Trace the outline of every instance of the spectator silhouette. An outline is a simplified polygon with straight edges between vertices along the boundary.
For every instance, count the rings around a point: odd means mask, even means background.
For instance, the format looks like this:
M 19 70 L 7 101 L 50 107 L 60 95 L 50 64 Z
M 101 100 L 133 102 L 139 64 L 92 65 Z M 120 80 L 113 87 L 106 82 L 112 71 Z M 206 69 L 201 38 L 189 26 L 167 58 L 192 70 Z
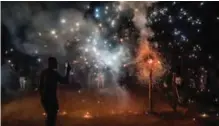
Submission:
M 68 63 L 67 70 L 65 77 L 60 76 L 60 74 L 56 71 L 57 67 L 57 62 L 56 58 L 52 57 L 51 56 L 48 60 L 48 68 L 42 71 L 40 77 L 40 85 L 39 89 L 41 98 L 41 102 L 43 107 L 45 111 L 47 116 L 46 119 L 46 126 L 55 126 L 56 122 L 57 113 L 59 109 L 57 97 L 56 91 L 57 89 L 57 84 L 58 82 L 63 83 L 68 83 L 68 78 L 70 70 L 71 69 L 69 64 Z

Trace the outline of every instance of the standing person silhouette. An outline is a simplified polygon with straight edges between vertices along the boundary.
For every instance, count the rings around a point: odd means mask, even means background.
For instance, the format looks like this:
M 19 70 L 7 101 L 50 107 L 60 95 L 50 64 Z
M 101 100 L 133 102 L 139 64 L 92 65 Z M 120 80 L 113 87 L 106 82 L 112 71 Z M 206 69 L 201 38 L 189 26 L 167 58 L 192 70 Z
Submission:
M 47 116 L 46 119 L 46 126 L 55 126 L 56 122 L 57 113 L 59 108 L 58 103 L 56 89 L 57 91 L 57 84 L 58 82 L 63 83 L 68 83 L 68 79 L 69 73 L 71 68 L 69 64 L 67 65 L 67 69 L 65 77 L 60 76 L 60 75 L 57 71 L 57 61 L 55 57 L 49 57 L 48 60 L 48 68 L 42 71 L 40 77 L 40 85 L 39 89 L 41 98 L 41 102 L 43 107 L 45 111 Z

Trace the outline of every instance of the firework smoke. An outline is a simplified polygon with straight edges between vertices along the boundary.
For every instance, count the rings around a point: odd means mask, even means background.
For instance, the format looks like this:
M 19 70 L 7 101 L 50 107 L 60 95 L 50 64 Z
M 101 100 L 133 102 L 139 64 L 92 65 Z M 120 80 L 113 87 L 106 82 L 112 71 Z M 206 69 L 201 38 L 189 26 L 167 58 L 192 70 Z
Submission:
M 153 34 L 152 30 L 148 27 L 146 27 L 147 21 L 148 12 L 147 12 L 150 7 L 152 7 L 153 3 L 156 3 L 154 2 L 147 2 L 149 1 L 145 2 L 122 2 L 124 1 L 120 2 L 121 9 L 122 8 L 124 9 L 122 10 L 132 9 L 134 15 L 132 20 L 135 25 L 135 27 L 139 30 L 141 38 L 145 38 L 146 39 L 150 37 L 151 36 L 153 36 Z
M 129 17 L 133 22 L 139 31 L 140 39 L 143 42 L 147 41 L 149 37 L 153 36 L 153 33 L 150 28 L 146 26 L 147 22 L 147 15 L 149 7 L 151 7 L 153 2 L 120 2 L 117 12 L 112 6 L 105 6 L 103 11 L 100 7 L 94 8 L 94 18 L 84 18 L 84 14 L 83 10 L 67 9 L 56 8 L 52 10 L 44 10 L 41 5 L 31 6 L 26 3 L 9 4 L 11 8 L 5 6 L 2 12 L 3 22 L 9 29 L 13 39 L 12 39 L 15 46 L 20 51 L 30 55 L 35 55 L 43 57 L 50 56 L 56 56 L 62 63 L 68 60 L 73 62 L 76 61 L 79 67 L 77 68 L 79 72 L 84 71 L 81 73 L 89 73 L 88 75 L 84 75 L 83 81 L 85 77 L 89 78 L 94 75 L 93 79 L 89 79 L 88 83 L 96 83 L 94 78 L 98 75 L 99 71 L 104 75 L 104 79 L 106 84 L 110 85 L 111 88 L 109 92 L 114 92 L 119 98 L 123 105 L 128 105 L 128 92 L 118 84 L 118 80 L 122 72 L 121 68 L 123 64 L 135 60 L 131 58 L 130 51 L 134 49 L 127 46 L 132 38 L 128 34 L 127 37 L 129 39 L 121 38 L 118 32 L 117 34 L 118 26 L 123 22 L 119 22 L 119 17 L 124 16 L 120 11 L 133 10 L 133 17 Z M 137 62 L 137 68 L 144 70 L 138 72 L 140 73 L 139 78 L 147 76 L 147 70 L 144 65 L 145 60 L 141 60 L 150 52 L 155 51 L 150 49 L 148 52 L 141 52 L 145 47 L 140 44 L 138 51 Z M 16 34 L 22 32 L 17 29 L 24 26 L 26 27 L 22 30 L 23 34 L 23 38 Z M 153 57 L 163 63 L 162 59 L 159 59 L 157 55 Z M 106 74 L 110 72 L 111 76 Z M 99 20 L 98 24 L 95 20 Z M 106 12 L 109 14 L 102 14 Z M 88 68 L 91 69 L 89 72 Z
M 79 11 L 74 9 L 61 9 L 61 11 L 55 11 L 57 10 L 51 11 L 42 9 L 42 5 L 37 3 L 30 4 L 27 2 L 21 2 L 9 3 L 5 2 L 2 11 L 3 20 L 3 24 L 5 24 L 9 30 L 11 35 L 11 40 L 17 50 L 24 53 L 31 55 L 42 55 L 40 56 L 52 55 L 57 57 L 63 59 L 63 56 L 67 56 L 66 45 L 70 42 L 74 41 L 76 43 L 77 40 L 81 39 L 81 41 L 85 41 L 86 37 L 90 35 L 92 31 L 94 31 L 96 27 L 92 21 L 88 20 L 84 20 L 84 15 L 83 11 Z M 77 30 L 81 33 L 76 35 Z M 46 6 L 50 6 L 47 3 Z M 68 57 L 64 57 L 67 59 Z M 49 4 L 52 5 L 54 4 Z M 54 8 L 57 9 L 59 8 Z
M 137 53 L 136 58 L 134 62 L 136 65 L 138 77 L 139 80 L 144 83 L 149 81 L 149 75 L 152 68 L 153 70 L 153 79 L 155 80 L 162 76 L 165 72 L 166 67 L 164 59 L 159 55 L 157 50 L 153 49 L 148 39 L 153 36 L 153 31 L 149 28 L 151 27 L 147 27 L 147 19 L 148 9 L 152 6 L 154 2 L 120 2 L 120 4 L 121 8 L 125 10 L 129 8 L 131 8 L 133 11 L 134 15 L 132 20 L 135 25 L 135 27 L 139 30 L 140 34 L 140 42 L 139 44 Z

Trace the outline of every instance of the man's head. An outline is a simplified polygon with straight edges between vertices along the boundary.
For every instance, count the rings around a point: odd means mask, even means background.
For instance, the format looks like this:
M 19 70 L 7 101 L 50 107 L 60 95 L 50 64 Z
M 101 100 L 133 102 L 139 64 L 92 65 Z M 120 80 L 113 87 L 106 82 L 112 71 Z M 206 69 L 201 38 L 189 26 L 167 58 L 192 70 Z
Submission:
M 55 57 L 49 57 L 48 60 L 48 67 L 51 69 L 57 69 L 57 61 Z

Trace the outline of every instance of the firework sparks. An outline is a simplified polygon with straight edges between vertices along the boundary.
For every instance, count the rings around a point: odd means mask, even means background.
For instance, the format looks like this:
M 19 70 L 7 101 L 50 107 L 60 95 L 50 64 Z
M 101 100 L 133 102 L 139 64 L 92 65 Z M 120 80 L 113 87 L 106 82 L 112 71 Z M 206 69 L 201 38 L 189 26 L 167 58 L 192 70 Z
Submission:
M 63 24 L 66 23 L 66 19 L 61 19 L 61 23 Z
M 148 81 L 149 79 L 150 72 L 152 69 L 153 73 L 153 79 L 155 80 L 162 76 L 164 74 L 165 70 L 164 62 L 163 60 L 156 50 L 152 48 L 149 44 L 149 42 L 145 41 L 141 41 L 138 50 L 136 60 L 136 64 L 138 72 L 138 77 L 140 81 Z
M 53 36 L 54 34 L 55 36 L 56 32 L 55 30 L 51 30 L 50 32 Z

